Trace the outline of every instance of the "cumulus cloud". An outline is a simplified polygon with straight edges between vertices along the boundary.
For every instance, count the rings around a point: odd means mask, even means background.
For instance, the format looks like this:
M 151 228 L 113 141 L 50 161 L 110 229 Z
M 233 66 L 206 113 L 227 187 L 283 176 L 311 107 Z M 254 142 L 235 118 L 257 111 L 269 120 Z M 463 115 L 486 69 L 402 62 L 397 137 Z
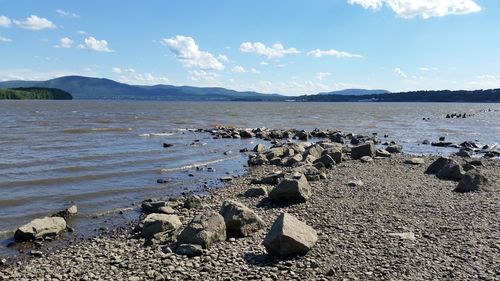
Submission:
M 400 68 L 394 68 L 393 71 L 395 74 L 401 77 L 406 79 L 407 77 L 408 79 L 408 75 Z
M 63 9 L 57 9 L 56 11 L 59 15 L 59 16 L 63 17 L 72 18 L 79 18 L 80 16 L 78 14 L 62 10 Z
M 243 67 L 239 65 L 236 66 L 231 69 L 232 72 L 239 73 L 245 73 L 247 72 L 244 67 Z
M 24 20 L 13 20 L 14 24 L 21 28 L 25 29 L 34 30 L 51 29 L 56 28 L 56 25 L 49 20 L 48 19 L 39 17 L 35 15 L 31 15 Z
M 118 67 L 112 67 L 112 72 L 114 73 L 121 74 L 122 73 L 122 69 Z
M 217 77 L 220 76 L 216 73 L 211 71 L 199 70 L 192 70 L 194 71 L 189 71 L 190 74 L 189 79 L 193 81 L 206 81 L 215 82 Z
M 362 58 L 362 56 L 358 54 L 354 54 L 342 51 L 338 51 L 334 49 L 326 50 L 314 49 L 316 50 L 308 51 L 307 55 L 319 58 L 323 56 L 333 56 L 339 58 Z
M 320 81 L 331 75 L 331 73 L 327 72 L 318 72 L 314 77 L 315 79 Z
M 251 68 L 250 71 L 251 73 L 255 74 L 259 74 L 262 73 L 258 70 L 254 68 Z
M 4 27 L 6 28 L 10 27 L 11 23 L 11 22 L 10 18 L 7 17 L 2 15 L 1 17 L 0 15 L 0 27 Z
M 221 61 L 225 62 L 229 62 L 229 60 L 227 56 L 225 55 L 220 55 L 222 54 L 218 55 L 218 59 Z
M 295 48 L 286 48 L 280 43 L 276 43 L 269 47 L 260 42 L 243 42 L 240 46 L 240 51 L 247 53 L 255 53 L 259 55 L 266 56 L 268 59 L 279 58 L 283 57 L 285 55 L 292 54 L 296 54 L 301 53 Z
M 12 39 L 4 37 L 0 35 L 0 43 L 5 43 L 12 42 Z
M 59 40 L 59 44 L 54 47 L 59 48 L 71 48 L 73 46 L 74 42 L 73 40 L 67 37 L 64 37 Z
M 190 68 L 194 67 L 199 68 L 205 70 L 222 70 L 226 67 L 211 53 L 205 51 L 201 51 L 193 38 L 191 37 L 177 35 L 176 37 L 162 39 L 161 42 L 163 45 L 167 47 L 184 66 Z
M 80 48 L 99 52 L 112 52 L 115 50 L 110 49 L 108 46 L 108 42 L 105 40 L 99 40 L 91 36 L 86 38 L 85 37 L 84 44 L 79 45 Z
M 352 5 L 361 5 L 363 8 L 377 10 L 385 5 L 394 11 L 399 17 L 408 18 L 420 17 L 426 19 L 433 17 L 440 17 L 450 15 L 462 15 L 481 11 L 481 7 L 473 0 L 348 0 L 348 3 Z

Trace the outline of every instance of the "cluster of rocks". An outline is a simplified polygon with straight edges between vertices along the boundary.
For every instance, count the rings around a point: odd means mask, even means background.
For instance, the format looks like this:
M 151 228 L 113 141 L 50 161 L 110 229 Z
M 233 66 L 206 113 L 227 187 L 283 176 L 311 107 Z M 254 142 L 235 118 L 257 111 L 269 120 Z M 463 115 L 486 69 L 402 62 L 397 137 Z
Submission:
M 425 172 L 428 174 L 435 174 L 439 179 L 446 180 L 458 181 L 458 184 L 454 190 L 456 192 L 464 193 L 468 192 L 487 191 L 492 191 L 493 189 L 488 180 L 482 173 L 480 168 L 484 164 L 479 160 L 474 160 L 466 163 L 462 166 L 457 160 L 449 157 L 440 157 L 429 166 Z
M 440 137 L 438 142 L 432 142 L 428 140 L 424 140 L 421 144 L 428 145 L 439 147 L 455 148 L 460 150 L 454 154 L 454 155 L 466 158 L 470 158 L 475 154 L 482 154 L 486 158 L 492 158 L 500 156 L 500 145 L 494 144 L 496 145 L 484 145 L 474 141 L 465 141 L 461 143 L 455 143 L 445 140 L 445 137 Z
M 183 204 L 179 198 L 167 201 L 149 199 L 142 203 L 142 210 L 146 215 L 134 231 L 139 236 L 144 238 L 146 246 L 159 245 L 164 246 L 164 251 L 170 252 L 191 257 L 200 256 L 215 244 L 230 239 L 242 238 L 251 236 L 255 233 L 263 230 L 266 226 L 264 220 L 251 209 L 236 200 L 227 200 L 223 202 L 218 212 L 208 209 L 202 203 L 202 198 L 196 195 L 190 195 L 184 199 Z M 303 254 L 310 250 L 317 240 L 315 231 L 292 215 L 284 213 L 277 218 L 263 242 L 269 253 L 273 255 L 284 256 Z M 283 180 L 270 195 L 279 200 L 283 199 L 283 190 L 288 188 Z M 180 221 L 185 219 L 186 210 L 191 210 L 195 212 L 194 217 L 185 225 Z M 301 188 L 304 183 L 310 195 L 310 188 L 306 181 L 303 177 L 296 188 Z

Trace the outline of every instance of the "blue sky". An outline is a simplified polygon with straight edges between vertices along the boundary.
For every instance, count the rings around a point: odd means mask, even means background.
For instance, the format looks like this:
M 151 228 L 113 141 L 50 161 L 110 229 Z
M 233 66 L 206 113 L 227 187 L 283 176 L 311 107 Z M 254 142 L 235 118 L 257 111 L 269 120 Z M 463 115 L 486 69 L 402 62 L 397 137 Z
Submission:
M 0 81 L 21 79 L 30 80 L 43 80 L 65 75 L 80 75 L 108 78 L 132 84 L 163 84 L 225 87 L 240 90 L 251 90 L 291 95 L 308 94 L 354 87 L 387 89 L 393 91 L 425 89 L 471 89 L 500 87 L 500 1 L 494 0 L 271 0 L 248 1 L 220 0 L 127 1 L 123 0 L 91 1 L 54 1 L 0 0 Z

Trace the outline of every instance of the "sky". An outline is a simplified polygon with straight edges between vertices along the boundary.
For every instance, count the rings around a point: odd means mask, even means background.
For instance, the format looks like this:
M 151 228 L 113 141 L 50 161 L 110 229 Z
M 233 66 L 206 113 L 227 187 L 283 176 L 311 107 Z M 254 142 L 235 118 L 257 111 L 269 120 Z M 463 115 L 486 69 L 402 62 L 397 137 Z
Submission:
M 293 95 L 312 94 L 349 88 L 385 89 L 396 92 L 412 90 L 500 88 L 500 1 L 496 0 L 246 0 L 151 0 L 147 1 L 105 0 L 40 1 L 36 0 L 0 0 L 0 81 L 15 80 L 44 80 L 67 75 L 78 75 L 107 78 L 130 84 L 145 85 L 164 84 L 202 86 L 218 86 L 234 89 Z

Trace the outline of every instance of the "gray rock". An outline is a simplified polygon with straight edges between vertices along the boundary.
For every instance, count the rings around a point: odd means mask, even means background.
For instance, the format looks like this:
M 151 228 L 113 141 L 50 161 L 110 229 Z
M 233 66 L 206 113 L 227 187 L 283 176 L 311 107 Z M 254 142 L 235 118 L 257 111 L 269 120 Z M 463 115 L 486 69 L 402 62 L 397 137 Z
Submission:
M 295 164 L 300 162 L 304 160 L 303 156 L 300 154 L 295 154 L 294 156 L 288 157 L 283 158 L 281 163 L 282 163 L 283 166 L 292 166 Z
M 158 210 L 159 213 L 166 214 L 174 214 L 175 212 L 175 211 L 172 207 L 168 206 L 164 206 L 166 207 L 160 207 Z
M 416 240 L 416 238 L 413 232 L 404 232 L 402 233 L 389 233 L 388 235 L 390 236 L 397 237 L 403 240 L 407 240 L 414 241 Z
M 376 152 L 376 156 L 379 157 L 390 157 L 391 155 L 391 153 L 384 149 L 377 149 Z
M 269 253 L 273 255 L 283 256 L 298 255 L 306 254 L 314 246 L 318 239 L 316 231 L 305 223 L 299 220 L 295 217 L 284 212 L 283 214 L 279 215 L 266 236 L 263 243 Z
M 185 199 L 184 204 L 184 208 L 191 209 L 201 208 L 202 206 L 202 198 L 196 195 L 190 195 Z
M 405 164 L 414 165 L 421 165 L 425 164 L 425 163 L 424 159 L 420 158 L 410 158 L 412 159 L 408 159 L 404 161 Z
M 200 256 L 203 254 L 203 249 L 200 245 L 194 244 L 181 244 L 176 248 L 175 253 L 180 255 L 184 255 L 189 257 Z
M 57 235 L 66 229 L 66 222 L 64 218 L 58 217 L 46 217 L 42 218 L 36 219 L 24 225 L 17 229 L 14 237 L 17 242 L 27 241 L 48 236 L 55 236 Z
M 307 201 L 311 196 L 311 188 L 305 176 L 302 176 L 298 179 L 283 179 L 276 187 L 272 189 L 269 195 L 270 199 L 276 202 L 283 203 L 298 203 Z
M 254 197 L 267 196 L 268 194 L 268 192 L 266 188 L 262 187 L 257 187 L 253 188 L 249 188 L 244 194 L 246 197 Z
M 356 180 L 352 180 L 347 183 L 348 186 L 352 187 L 356 187 L 363 186 L 364 184 L 361 180 L 357 179 Z
M 208 249 L 215 243 L 226 240 L 226 229 L 224 219 L 219 213 L 212 211 L 206 211 L 202 213 L 197 215 L 193 219 L 182 231 L 177 238 L 178 243 L 183 244 L 192 244 L 201 245 L 204 249 Z
M 466 173 L 460 181 L 457 186 L 454 190 L 456 192 L 462 193 L 482 191 L 486 191 L 489 192 L 494 190 L 489 183 L 487 178 L 481 173 L 479 169 L 472 169 Z
M 324 148 L 317 144 L 315 145 L 313 145 L 307 149 L 307 154 L 310 155 L 311 155 L 316 158 L 320 158 L 322 155 L 323 150 L 324 152 Z
M 223 203 L 219 213 L 224 217 L 226 227 L 226 231 L 227 237 L 239 238 L 248 236 L 257 231 L 265 227 L 265 223 L 255 212 L 244 205 L 238 202 L 232 200 L 228 200 Z
M 239 133 L 240 137 L 243 138 L 251 138 L 255 136 L 255 134 L 248 130 L 240 130 Z
M 182 225 L 181 221 L 177 215 L 173 215 L 161 214 L 154 213 L 148 215 L 143 221 L 143 226 L 141 235 L 145 238 L 149 238 L 153 237 L 156 233 L 166 232 L 173 233 L 180 229 Z
M 354 159 L 359 159 L 364 156 L 375 157 L 376 153 L 375 147 L 373 143 L 367 143 L 357 146 L 355 146 L 351 148 L 351 157 Z
M 248 164 L 251 165 L 255 165 L 253 166 L 259 165 L 263 165 L 268 163 L 269 161 L 265 155 L 263 154 L 257 154 L 255 155 L 250 155 L 249 157 Z
M 439 158 L 429 165 L 429 167 L 427 168 L 425 173 L 430 174 L 436 174 L 448 163 L 455 160 L 448 157 L 439 157 Z
M 388 151 L 390 153 L 401 153 L 403 148 L 401 145 L 394 144 L 390 144 L 392 145 L 387 146 L 386 151 Z
M 158 201 L 154 199 L 149 199 L 142 202 L 141 207 L 144 213 L 148 214 L 153 213 L 157 213 L 161 212 L 159 210 L 160 208 L 168 206 L 168 202 L 164 201 Z
M 54 216 L 56 216 L 64 218 L 66 220 L 70 219 L 72 217 L 76 216 L 78 212 L 78 209 L 76 205 L 73 205 L 53 215 Z
M 266 184 L 271 185 L 276 184 L 284 177 L 284 173 L 282 172 L 275 172 L 277 173 L 270 174 L 263 177 L 259 179 L 251 179 L 251 183 L 254 184 Z
M 322 155 L 328 155 L 334 160 L 336 164 L 338 164 L 342 162 L 343 153 L 342 152 L 342 147 L 339 148 L 337 147 L 333 148 L 328 148 L 323 151 Z
M 323 163 L 323 165 L 327 168 L 331 168 L 336 162 L 331 156 L 327 154 L 322 156 L 313 163 L 315 163 L 319 162 Z
M 452 161 L 448 161 L 444 167 L 440 169 L 438 173 L 437 172 L 437 176 L 439 179 L 448 180 L 457 180 L 455 181 L 461 180 L 464 174 L 463 170 L 460 164 L 456 161 L 452 159 L 450 160 Z
M 363 163 L 368 163 L 373 162 L 373 158 L 369 156 L 364 156 L 360 158 L 360 161 Z

